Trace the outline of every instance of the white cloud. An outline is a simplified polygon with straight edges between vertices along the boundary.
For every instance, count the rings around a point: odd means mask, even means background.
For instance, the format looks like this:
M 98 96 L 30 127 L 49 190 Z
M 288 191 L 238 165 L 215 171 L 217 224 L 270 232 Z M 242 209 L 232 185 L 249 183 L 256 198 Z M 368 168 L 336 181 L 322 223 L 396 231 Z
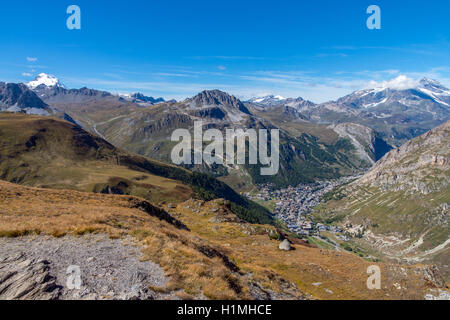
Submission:
M 369 82 L 367 87 L 370 88 L 376 88 L 400 90 L 405 90 L 415 88 L 419 85 L 419 80 L 414 79 L 408 77 L 404 75 L 401 75 L 396 78 L 388 81 L 379 82 L 373 81 Z
M 28 57 L 26 58 L 28 62 L 37 62 L 38 60 L 38 58 L 34 57 Z
M 65 78 L 65 82 L 76 87 L 86 86 L 110 91 L 129 92 L 141 91 L 149 95 L 163 96 L 168 99 L 173 98 L 180 100 L 194 95 L 201 91 L 208 89 L 220 89 L 243 99 L 268 95 L 281 95 L 285 97 L 300 97 L 319 103 L 335 100 L 352 92 L 366 88 L 371 88 L 404 90 L 417 87 L 421 78 L 425 77 L 437 80 L 448 87 L 450 86 L 450 77 L 445 75 L 450 72 L 450 68 L 441 67 L 423 72 L 407 72 L 395 69 L 350 71 L 324 75 L 313 71 L 304 70 L 294 71 L 267 70 L 244 73 L 202 71 L 190 70 L 180 70 L 169 73 L 145 73 L 142 82 L 137 79 L 130 80 L 126 75 L 122 78 Z M 127 71 L 126 74 L 135 74 Z
M 226 67 L 222 65 L 220 65 L 219 64 L 218 69 L 223 71 L 226 70 Z
M 30 77 L 34 76 L 30 73 L 25 72 L 21 74 L 23 75 L 22 76 L 26 77 Z

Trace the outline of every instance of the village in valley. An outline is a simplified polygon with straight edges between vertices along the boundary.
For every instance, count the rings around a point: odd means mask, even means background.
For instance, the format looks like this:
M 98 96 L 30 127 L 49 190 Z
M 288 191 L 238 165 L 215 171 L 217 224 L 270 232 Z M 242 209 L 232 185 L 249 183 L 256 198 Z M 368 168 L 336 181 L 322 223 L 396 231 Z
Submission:
M 290 186 L 283 189 L 276 189 L 273 185 L 269 184 L 261 185 L 256 194 L 245 193 L 244 196 L 252 200 L 266 202 L 270 201 L 275 202 L 274 215 L 288 227 L 289 231 L 302 237 L 317 236 L 324 231 L 332 233 L 339 239 L 344 241 L 348 240 L 344 234 L 344 230 L 336 226 L 315 222 L 311 215 L 315 207 L 324 202 L 324 196 L 336 189 L 338 187 L 355 179 L 353 176 L 334 180 L 324 181 L 320 181 L 310 184 L 300 184 L 295 187 Z

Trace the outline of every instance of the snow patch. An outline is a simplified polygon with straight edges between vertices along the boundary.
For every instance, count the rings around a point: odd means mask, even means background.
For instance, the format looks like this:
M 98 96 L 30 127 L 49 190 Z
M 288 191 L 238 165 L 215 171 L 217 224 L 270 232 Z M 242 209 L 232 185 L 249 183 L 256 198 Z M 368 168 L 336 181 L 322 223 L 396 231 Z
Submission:
M 447 105 L 445 106 L 450 106 L 449 104 L 439 99 L 439 94 L 433 92 L 433 91 L 423 88 L 419 88 L 420 91 L 434 99 L 434 100 L 440 104 Z M 443 95 L 447 95 L 445 94 L 440 94 Z
M 29 88 L 34 89 L 41 85 L 44 85 L 48 87 L 65 87 L 60 82 L 55 76 L 44 73 L 41 73 L 32 81 L 26 84 Z

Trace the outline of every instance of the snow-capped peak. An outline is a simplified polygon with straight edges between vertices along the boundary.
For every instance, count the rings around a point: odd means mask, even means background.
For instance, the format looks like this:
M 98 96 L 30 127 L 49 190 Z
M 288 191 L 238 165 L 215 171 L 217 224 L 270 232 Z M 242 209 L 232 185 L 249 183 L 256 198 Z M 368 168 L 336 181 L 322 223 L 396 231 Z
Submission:
M 44 85 L 48 87 L 60 87 L 64 88 L 64 86 L 55 76 L 44 73 L 41 73 L 32 81 L 26 84 L 29 88 L 34 89 L 41 85 Z
M 135 93 L 117 93 L 117 96 L 127 99 L 130 99 L 133 95 Z
M 414 89 L 419 90 L 424 88 L 429 89 L 433 91 L 449 91 L 439 81 L 431 79 L 425 78 L 421 79 L 421 80 L 410 78 L 404 75 L 401 75 L 391 80 L 381 82 L 377 82 L 373 81 L 369 82 L 365 89 L 355 92 L 360 95 L 365 95 L 369 93 L 383 91 L 387 89 L 396 90 L 403 90 Z
M 286 100 L 285 98 L 279 95 L 266 95 L 268 96 L 258 97 L 254 98 L 250 100 L 250 102 L 257 103 L 272 102 L 277 101 L 281 101 Z
M 428 85 L 437 86 L 442 86 L 440 82 L 436 80 L 430 79 L 425 77 L 420 80 L 420 84 L 424 86 Z
M 450 96 L 450 90 L 448 89 L 444 86 L 438 81 L 430 79 L 424 78 L 420 81 L 419 91 L 423 89 L 432 91 L 435 94 L 447 96 Z
M 435 80 L 424 78 L 420 80 L 401 75 L 391 80 L 380 82 L 371 82 L 368 86 L 368 88 L 354 92 L 354 93 L 339 99 L 338 102 L 361 106 L 365 108 L 372 108 L 384 104 L 393 102 L 405 105 L 417 105 L 418 99 L 423 99 L 423 95 L 417 95 L 417 92 L 424 94 L 441 105 L 450 106 L 450 90 L 444 86 L 439 82 Z

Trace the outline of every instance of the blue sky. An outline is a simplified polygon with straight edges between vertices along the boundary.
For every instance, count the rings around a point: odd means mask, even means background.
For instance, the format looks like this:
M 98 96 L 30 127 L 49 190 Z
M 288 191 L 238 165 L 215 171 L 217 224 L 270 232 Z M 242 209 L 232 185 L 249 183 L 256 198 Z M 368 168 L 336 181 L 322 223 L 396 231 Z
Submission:
M 42 0 L 25 2 L 3 1 L 0 12 L 0 81 L 27 82 L 42 72 L 55 75 L 68 87 L 89 87 L 123 93 L 139 91 L 149 95 L 180 99 L 191 96 L 204 89 L 221 89 L 242 98 L 272 94 L 294 97 L 301 96 L 317 103 L 333 99 L 376 82 L 387 81 L 402 75 L 412 78 L 431 77 L 450 87 L 450 25 L 449 21 L 450 1 L 387 0 L 305 1 L 266 0 L 188 1 L 159 1 L 129 0 L 125 1 Z M 74 3 L 81 8 L 82 30 L 68 30 L 66 26 L 66 8 Z M 368 30 L 366 8 L 373 3 L 381 7 L 382 30 Z

